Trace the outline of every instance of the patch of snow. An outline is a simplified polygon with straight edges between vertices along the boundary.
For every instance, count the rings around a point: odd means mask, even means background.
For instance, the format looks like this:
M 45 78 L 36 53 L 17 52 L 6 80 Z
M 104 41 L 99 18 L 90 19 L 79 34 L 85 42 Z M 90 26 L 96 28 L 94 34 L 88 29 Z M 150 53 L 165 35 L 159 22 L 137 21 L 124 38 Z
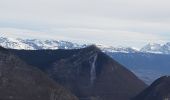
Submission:
M 96 79 L 96 66 L 95 66 L 98 55 L 96 54 L 93 58 L 91 62 L 90 60 L 91 65 L 90 76 L 91 84 L 93 84 L 95 79 Z

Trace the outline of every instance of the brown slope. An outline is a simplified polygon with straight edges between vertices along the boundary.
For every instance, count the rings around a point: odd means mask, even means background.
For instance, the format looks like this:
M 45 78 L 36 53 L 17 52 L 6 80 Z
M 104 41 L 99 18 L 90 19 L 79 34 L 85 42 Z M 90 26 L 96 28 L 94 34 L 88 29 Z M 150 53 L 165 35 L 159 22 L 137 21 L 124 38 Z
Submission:
M 6 50 L 4 48 L 0 47 L 0 100 L 76 100 L 78 99 L 61 86 L 57 84 L 52 80 L 49 78 L 42 72 L 36 68 L 31 66 L 29 66 L 22 61 L 17 57 L 13 55 Z

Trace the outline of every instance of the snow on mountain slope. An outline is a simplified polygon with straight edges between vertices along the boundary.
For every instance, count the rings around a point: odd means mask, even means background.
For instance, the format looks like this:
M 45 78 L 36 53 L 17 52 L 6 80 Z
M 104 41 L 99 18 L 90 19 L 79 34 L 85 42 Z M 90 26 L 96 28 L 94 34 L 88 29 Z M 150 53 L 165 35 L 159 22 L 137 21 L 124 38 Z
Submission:
M 26 49 L 30 50 L 31 49 L 35 49 L 31 46 L 27 45 L 24 43 L 20 41 L 20 39 L 7 38 L 1 37 L 0 38 L 0 44 L 2 47 L 14 49 Z
M 130 47 L 115 47 L 109 46 L 97 45 L 97 47 L 99 47 L 102 51 L 107 52 L 115 52 L 128 53 L 133 53 L 140 52 L 136 49 L 134 49 Z
M 47 49 L 69 49 L 78 48 L 81 46 L 79 45 L 78 44 L 65 41 L 61 41 L 47 40 L 30 39 L 20 39 L 8 38 L 0 37 L 0 45 L 3 47 L 13 49 L 19 49 L 32 50 Z
M 74 49 L 83 48 L 89 45 L 90 44 L 79 44 L 66 41 L 51 40 L 47 40 L 31 39 L 26 39 L 14 38 L 0 37 L 0 46 L 5 47 L 3 48 L 17 49 L 32 50 L 49 49 Z M 125 53 L 148 53 L 165 54 L 170 54 L 170 42 L 169 42 L 165 44 L 150 43 L 143 47 L 139 50 L 131 47 L 120 47 L 122 46 L 116 47 L 111 46 L 97 45 L 96 43 L 97 47 L 98 47 L 104 52 Z
M 167 42 L 166 44 L 162 46 L 162 50 L 163 49 L 165 54 L 170 54 L 170 42 Z
M 161 44 L 152 43 L 154 44 L 152 44 L 150 43 L 148 44 L 142 48 L 141 47 L 141 52 L 155 53 L 160 53 L 161 55 L 162 51 L 162 47 Z
M 50 40 L 46 40 L 30 39 L 21 39 L 17 38 L 17 39 L 12 38 L 0 37 L 0 46 L 5 47 L 3 48 L 17 49 L 32 50 L 49 49 L 74 49 L 83 48 L 89 45 L 87 44 L 79 45 L 81 44 L 79 44 L 66 41 L 62 41 Z M 117 47 L 108 46 L 98 45 L 96 46 L 98 47 L 104 52 L 114 52 L 131 53 L 138 52 L 138 51 L 129 47 L 130 48 L 119 47 L 115 48 Z
M 170 54 L 170 42 L 169 42 L 165 44 L 159 44 L 155 43 L 151 44 L 148 44 L 145 46 L 140 50 L 141 52 L 150 53 L 164 54 Z

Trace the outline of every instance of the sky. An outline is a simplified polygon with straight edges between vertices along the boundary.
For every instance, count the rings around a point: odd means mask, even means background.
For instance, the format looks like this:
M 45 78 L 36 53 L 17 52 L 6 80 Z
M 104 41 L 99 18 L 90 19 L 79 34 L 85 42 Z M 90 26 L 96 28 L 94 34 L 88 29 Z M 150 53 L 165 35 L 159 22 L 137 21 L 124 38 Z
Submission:
M 168 0 L 0 0 L 0 35 L 2 36 L 26 38 L 50 39 L 63 40 L 67 40 L 79 43 L 92 43 L 108 45 L 113 46 L 131 46 L 139 48 L 148 43 L 164 43 L 170 41 L 170 1 Z

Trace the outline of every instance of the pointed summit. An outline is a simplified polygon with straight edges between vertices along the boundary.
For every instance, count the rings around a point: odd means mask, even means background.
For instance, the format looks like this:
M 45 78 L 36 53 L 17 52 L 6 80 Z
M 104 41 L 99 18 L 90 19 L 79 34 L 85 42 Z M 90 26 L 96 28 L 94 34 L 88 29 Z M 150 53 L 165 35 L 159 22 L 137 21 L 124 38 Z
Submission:
M 103 52 L 99 49 L 101 48 L 99 48 L 95 45 L 90 45 L 86 47 L 81 49 L 83 51 L 90 51 Z
M 154 43 L 150 43 L 148 44 L 142 48 L 141 49 L 140 51 L 142 52 L 149 53 L 162 53 L 162 45 L 160 44 Z

